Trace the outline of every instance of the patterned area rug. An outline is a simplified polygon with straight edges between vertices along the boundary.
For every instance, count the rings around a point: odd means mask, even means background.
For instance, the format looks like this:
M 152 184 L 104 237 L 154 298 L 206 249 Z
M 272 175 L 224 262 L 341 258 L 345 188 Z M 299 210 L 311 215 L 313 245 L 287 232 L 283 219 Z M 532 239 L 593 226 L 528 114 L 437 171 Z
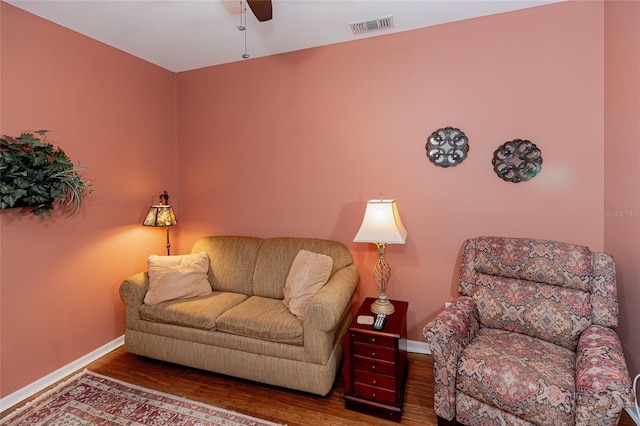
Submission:
M 19 425 L 76 426 L 115 425 L 128 425 L 132 426 L 145 425 L 161 426 L 165 425 L 204 426 L 216 425 L 221 426 L 277 426 L 279 425 L 233 412 L 133 385 L 110 378 L 86 370 L 64 383 L 61 384 L 0 421 L 0 425 L 15 426 Z

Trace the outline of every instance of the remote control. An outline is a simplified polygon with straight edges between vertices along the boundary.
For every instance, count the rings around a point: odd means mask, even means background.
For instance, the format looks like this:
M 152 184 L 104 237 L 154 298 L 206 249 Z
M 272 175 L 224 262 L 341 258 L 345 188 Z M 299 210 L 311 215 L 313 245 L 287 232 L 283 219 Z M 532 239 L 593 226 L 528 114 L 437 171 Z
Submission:
M 379 331 L 383 329 L 386 322 L 386 314 L 382 313 L 378 313 L 377 316 L 373 326 L 373 329 Z

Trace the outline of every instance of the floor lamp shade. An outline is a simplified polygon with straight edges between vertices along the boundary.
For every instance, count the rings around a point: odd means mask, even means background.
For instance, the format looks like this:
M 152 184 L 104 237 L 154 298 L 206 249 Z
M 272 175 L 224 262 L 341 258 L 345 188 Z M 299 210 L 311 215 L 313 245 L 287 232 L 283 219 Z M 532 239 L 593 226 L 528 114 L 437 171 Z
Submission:
M 391 244 L 406 244 L 407 231 L 401 221 L 396 202 L 392 200 L 368 200 L 361 226 L 355 237 L 354 242 L 372 243 L 377 245 L 379 258 L 374 267 L 373 272 L 375 280 L 380 290 L 378 298 L 371 306 L 371 311 L 375 313 L 393 314 L 396 308 L 387 300 L 386 293 L 387 284 L 392 270 L 385 259 L 386 245 Z
M 142 225 L 149 226 L 173 226 L 177 224 L 175 213 L 170 205 L 152 205 L 149 209 L 145 218 Z
M 172 208 L 168 203 L 168 194 L 165 190 L 164 193 L 160 195 L 160 200 L 161 204 L 151 206 L 148 211 L 143 222 L 143 226 L 162 227 L 166 227 L 166 241 L 167 255 L 170 255 L 169 227 L 177 224 L 176 216 Z

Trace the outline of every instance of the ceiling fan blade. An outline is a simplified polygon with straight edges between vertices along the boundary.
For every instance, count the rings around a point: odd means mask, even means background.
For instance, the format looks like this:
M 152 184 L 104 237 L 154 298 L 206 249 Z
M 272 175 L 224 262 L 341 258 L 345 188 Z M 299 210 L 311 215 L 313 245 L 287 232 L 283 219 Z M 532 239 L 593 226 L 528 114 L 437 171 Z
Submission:
M 272 19 L 272 4 L 271 0 L 247 0 L 247 2 L 252 11 L 258 20 L 258 21 L 262 22 L 267 21 Z

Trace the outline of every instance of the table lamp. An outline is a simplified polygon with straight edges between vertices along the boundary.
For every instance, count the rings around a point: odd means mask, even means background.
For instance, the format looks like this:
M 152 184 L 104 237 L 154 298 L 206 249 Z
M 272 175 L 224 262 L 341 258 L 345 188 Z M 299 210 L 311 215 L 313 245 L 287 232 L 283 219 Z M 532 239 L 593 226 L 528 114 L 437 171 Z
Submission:
M 376 199 L 368 201 L 361 226 L 353 241 L 377 244 L 379 258 L 374 267 L 373 274 L 380 291 L 377 300 L 371 305 L 371 311 L 376 314 L 381 313 L 389 315 L 394 313 L 395 309 L 387 298 L 386 293 L 387 284 L 391 273 L 391 269 L 385 258 L 386 245 L 391 244 L 405 244 L 407 232 L 401 221 L 395 200 Z

